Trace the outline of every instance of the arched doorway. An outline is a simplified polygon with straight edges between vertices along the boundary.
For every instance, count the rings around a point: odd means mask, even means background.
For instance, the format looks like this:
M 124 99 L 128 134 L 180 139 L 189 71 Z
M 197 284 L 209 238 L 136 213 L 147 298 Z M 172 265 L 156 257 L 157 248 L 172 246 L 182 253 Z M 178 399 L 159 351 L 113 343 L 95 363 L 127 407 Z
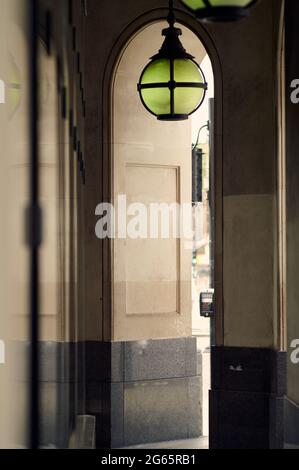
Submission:
M 114 70 L 111 91 L 112 104 L 111 109 L 109 158 L 110 176 L 110 198 L 114 208 L 114 232 L 111 238 L 112 289 L 111 294 L 111 340 L 123 344 L 125 368 L 123 406 L 125 411 L 123 415 L 124 445 L 166 440 L 185 439 L 207 433 L 208 408 L 207 399 L 209 384 L 205 388 L 205 413 L 203 413 L 203 374 L 197 370 L 197 344 L 201 341 L 192 334 L 201 331 L 198 308 L 199 284 L 193 283 L 193 316 L 192 311 L 192 254 L 196 264 L 200 264 L 209 257 L 210 239 L 204 244 L 192 236 L 162 237 L 160 230 L 164 221 L 159 217 L 159 235 L 152 237 L 152 206 L 192 205 L 192 162 L 191 147 L 203 143 L 206 147 L 205 155 L 210 153 L 207 138 L 204 143 L 197 139 L 199 130 L 209 119 L 213 119 L 212 136 L 215 128 L 213 102 L 208 101 L 194 116 L 184 123 L 162 123 L 157 121 L 142 108 L 136 88 L 140 73 L 147 60 L 161 45 L 161 29 L 165 26 L 162 20 L 148 25 L 128 39 Z M 213 83 L 213 71 L 205 48 L 197 35 L 182 25 L 185 46 L 196 58 L 199 63 L 205 62 L 205 72 Z M 210 175 L 209 154 L 205 159 L 205 198 L 209 194 Z M 205 207 L 201 199 L 201 221 L 209 219 L 210 214 L 204 213 Z M 206 288 L 213 285 L 209 273 Z M 173 229 L 173 219 L 168 219 L 168 228 Z M 214 96 L 212 82 L 210 88 L 210 98 Z M 193 263 L 193 279 L 197 274 Z M 179 427 L 173 423 L 181 422 Z M 142 225 L 145 216 L 146 224 Z

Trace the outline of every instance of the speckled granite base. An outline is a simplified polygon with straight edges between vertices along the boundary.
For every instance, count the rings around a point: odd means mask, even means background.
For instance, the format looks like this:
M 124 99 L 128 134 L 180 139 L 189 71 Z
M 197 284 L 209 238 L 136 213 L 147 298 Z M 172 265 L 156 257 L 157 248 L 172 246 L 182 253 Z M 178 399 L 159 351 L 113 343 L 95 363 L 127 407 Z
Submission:
M 299 448 L 299 405 L 295 403 L 291 400 L 286 397 L 285 400 L 285 448 Z
M 212 389 L 210 393 L 210 449 L 278 449 L 284 447 L 284 396 L 286 392 L 286 354 L 267 349 L 235 348 L 224 347 L 220 348 L 214 347 L 212 351 Z
M 201 432 L 200 388 L 201 378 L 197 370 L 197 363 L 196 340 L 192 338 L 182 338 L 140 342 L 102 343 L 86 343 L 87 414 L 97 415 L 97 447 L 121 447 L 145 443 L 199 437 Z
M 41 440 L 40 445 L 44 448 L 68 448 L 71 434 L 75 424 L 77 415 L 84 414 L 85 387 L 84 376 L 84 355 L 85 347 L 84 343 L 70 343 L 42 342 L 39 344 L 40 356 L 40 413 L 41 419 L 40 424 Z
M 142 342 L 61 344 L 52 342 L 40 343 L 41 430 L 43 447 L 67 447 L 74 422 L 77 414 L 88 414 L 96 417 L 97 448 L 113 448 L 172 440 L 196 438 L 201 434 L 201 378 L 200 363 L 197 359 L 196 341 L 193 337 Z M 286 355 L 267 349 L 229 348 L 212 348 L 212 389 L 210 393 L 210 448 L 278 448 L 299 445 L 299 417 L 298 406 L 285 398 L 286 388 Z

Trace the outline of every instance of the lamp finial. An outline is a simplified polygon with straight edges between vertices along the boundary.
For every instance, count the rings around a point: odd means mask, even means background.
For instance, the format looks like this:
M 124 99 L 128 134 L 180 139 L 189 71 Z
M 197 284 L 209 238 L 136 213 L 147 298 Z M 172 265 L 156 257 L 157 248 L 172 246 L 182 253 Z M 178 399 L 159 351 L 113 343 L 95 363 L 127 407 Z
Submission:
M 167 18 L 168 24 L 169 22 L 170 27 L 174 27 L 176 20 L 174 12 L 174 7 L 173 0 L 169 0 L 169 13 Z

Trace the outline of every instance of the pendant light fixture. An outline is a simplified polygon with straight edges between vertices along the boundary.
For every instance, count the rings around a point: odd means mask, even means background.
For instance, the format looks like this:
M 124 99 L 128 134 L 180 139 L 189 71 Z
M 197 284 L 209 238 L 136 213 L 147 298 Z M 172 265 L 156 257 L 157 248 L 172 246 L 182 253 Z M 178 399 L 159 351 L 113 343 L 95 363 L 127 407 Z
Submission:
M 193 56 L 186 52 L 179 38 L 182 34 L 182 30 L 174 26 L 176 21 L 174 13 L 173 0 L 169 0 L 169 14 L 167 20 L 169 24 L 168 28 L 163 30 L 162 34 L 165 38 L 164 42 L 159 52 L 151 58 L 151 62 L 146 66 L 141 75 L 138 87 L 141 100 L 146 109 L 152 114 L 156 116 L 158 120 L 165 121 L 176 121 L 185 120 L 200 107 L 206 95 L 207 85 L 204 75 L 200 67 L 195 61 Z
M 204 21 L 218 22 L 222 22 L 233 21 L 241 19 L 249 15 L 250 9 L 258 0 L 181 0 L 182 3 L 190 10 L 195 13 L 198 19 Z

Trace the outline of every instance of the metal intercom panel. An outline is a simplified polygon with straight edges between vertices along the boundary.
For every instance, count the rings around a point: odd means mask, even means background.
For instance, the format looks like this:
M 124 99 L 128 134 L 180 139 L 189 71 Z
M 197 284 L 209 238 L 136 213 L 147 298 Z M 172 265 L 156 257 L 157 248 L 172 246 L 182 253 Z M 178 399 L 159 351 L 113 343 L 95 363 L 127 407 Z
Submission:
M 214 291 L 215 290 L 211 289 L 200 294 L 200 315 L 203 317 L 209 318 L 213 316 L 215 312 L 214 303 Z

